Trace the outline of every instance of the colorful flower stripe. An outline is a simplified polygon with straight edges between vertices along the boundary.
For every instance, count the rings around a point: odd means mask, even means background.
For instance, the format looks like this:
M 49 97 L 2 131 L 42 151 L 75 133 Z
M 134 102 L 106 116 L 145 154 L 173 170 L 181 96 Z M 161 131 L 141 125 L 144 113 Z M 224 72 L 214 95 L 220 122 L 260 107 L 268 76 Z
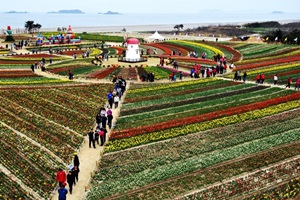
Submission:
M 287 69 L 292 68 L 299 66 L 300 66 L 300 62 L 298 63 L 286 65 L 282 65 L 276 66 L 265 68 L 255 70 L 247 72 L 247 75 L 256 75 L 260 73 L 266 73 L 271 72 L 277 70 Z
M 152 91 L 166 89 L 170 88 L 174 88 L 178 87 L 191 85 L 204 83 L 213 81 L 217 81 L 220 79 L 214 78 L 210 79 L 201 79 L 193 81 L 181 82 L 179 82 L 168 84 L 156 86 L 157 87 L 153 86 L 148 88 L 140 88 L 127 91 L 127 94 L 138 93 Z
M 110 152 L 117 151 L 128 148 L 156 141 L 158 141 L 179 136 L 206 130 L 213 128 L 219 127 L 246 121 L 264 117 L 267 116 L 272 115 L 299 107 L 300 103 L 300 100 L 290 101 L 286 99 L 287 103 L 275 105 L 261 109 L 258 109 L 251 111 L 239 114 L 235 114 L 231 116 L 225 117 L 204 122 L 200 123 L 191 124 L 183 126 L 150 133 L 148 134 L 139 135 L 134 137 L 125 138 L 117 140 L 109 141 L 105 149 L 105 152 Z
M 49 73 L 59 74 L 59 73 L 74 69 L 75 69 L 86 66 L 88 67 L 92 65 L 88 64 L 84 64 L 86 65 L 80 64 L 82 65 L 74 65 L 61 67 L 57 68 L 50 69 L 48 70 L 47 68 L 47 71 L 51 72 Z
M 242 55 L 240 52 L 229 46 L 224 44 L 217 43 L 213 43 L 213 45 L 223 48 L 229 52 L 233 55 L 231 59 L 228 61 L 232 62 L 236 62 L 241 60 L 243 56 Z
M 42 53 L 44 54 L 31 54 L 17 55 L 9 56 L 9 58 L 26 58 L 24 59 L 29 58 L 48 58 L 53 57 L 51 58 L 56 58 L 59 56 L 55 55 L 46 54 Z
M 165 69 L 171 72 L 173 72 L 177 74 L 179 74 L 181 70 L 179 70 L 172 68 L 164 66 L 159 66 L 159 68 Z M 183 76 L 189 76 L 190 74 L 186 72 L 182 72 Z M 179 78 L 179 76 L 176 77 Z
M 276 76 L 282 77 L 289 76 L 289 75 L 294 77 L 296 77 L 292 75 L 299 75 L 300 73 L 300 69 L 296 69 L 298 70 L 290 70 L 285 72 L 279 73 L 275 73 L 278 75 Z M 269 81 L 273 82 L 273 79 L 274 75 L 270 75 L 266 76 L 266 79 L 272 79 Z M 286 83 L 287 78 L 286 80 L 284 80 Z
M 172 54 L 172 50 L 169 48 L 161 44 L 155 43 L 157 44 L 145 44 L 145 46 L 148 46 L 157 48 L 162 50 L 163 51 L 165 52 L 161 55 L 165 55 L 170 56 Z
M 125 48 L 120 47 L 116 47 L 112 46 L 113 47 L 109 47 L 116 50 L 117 51 L 116 55 L 122 55 L 122 53 L 124 49 Z
M 172 49 L 173 47 L 175 50 L 175 54 L 177 50 L 178 52 L 177 51 L 177 55 L 179 51 L 181 54 L 181 56 L 188 56 L 190 51 L 191 51 L 190 49 L 186 48 L 183 47 L 175 44 L 167 43 L 162 43 L 163 45 L 167 47 Z
M 130 103 L 144 101 L 157 99 L 162 98 L 167 96 L 165 95 L 176 96 L 197 92 L 208 90 L 212 89 L 216 87 L 216 85 L 212 85 L 212 86 L 209 85 L 207 86 L 199 88 L 197 85 L 197 88 L 190 88 L 188 89 L 184 88 L 184 90 L 177 91 L 171 92 L 167 92 L 162 94 L 147 96 L 143 96 L 131 98 L 126 98 L 124 103 Z M 217 86 L 221 88 L 224 87 L 238 84 L 238 82 L 224 82 L 217 85 Z
M 199 47 L 207 49 L 215 53 L 216 54 L 220 54 L 218 55 L 224 56 L 224 53 L 218 49 L 214 47 L 210 46 L 206 44 L 196 42 L 182 41 L 183 40 L 179 41 L 181 43 L 195 46 L 199 46 Z
M 300 56 L 290 56 L 292 57 L 287 57 L 279 59 L 273 59 L 268 61 L 260 62 L 256 62 L 251 64 L 239 66 L 233 70 L 241 70 L 252 69 L 266 66 L 279 64 L 284 63 L 300 61 Z
M 201 64 L 216 65 L 216 62 L 214 60 L 199 58 L 186 57 L 172 56 L 172 60 L 173 59 L 179 62 L 183 61 L 184 62 L 192 62 L 193 64 L 197 63 L 195 64 Z
M 130 137 L 143 134 L 162 130 L 190 124 L 197 123 L 204 121 L 208 121 L 225 116 L 229 116 L 231 115 L 238 114 L 258 109 L 262 109 L 266 107 L 282 103 L 300 98 L 300 93 L 297 93 L 278 98 L 256 103 L 229 108 L 224 110 L 216 111 L 208 113 L 184 118 L 179 121 L 178 119 L 172 120 L 167 121 L 155 124 L 156 125 L 143 126 L 135 128 L 117 131 L 112 131 L 110 138 L 113 139 L 118 139 Z
M 11 78 L 28 77 L 38 77 L 38 75 L 34 73 L 30 70 L 8 70 L 10 71 L 6 70 L 0 70 L 0 78 Z
M 272 56 L 260 58 L 251 59 L 243 61 L 238 62 L 239 65 L 244 65 L 253 63 L 262 62 L 266 62 L 274 60 L 279 60 L 286 57 L 296 57 L 300 54 L 300 50 L 296 50 L 294 51 L 289 53 L 283 54 L 276 56 Z
M 103 68 L 98 71 L 92 73 L 86 76 L 89 78 L 93 78 L 102 79 L 106 77 L 110 74 L 118 69 L 119 68 L 114 67 L 111 67 L 107 68 Z
M 47 84 L 58 83 L 62 83 L 71 82 L 67 80 L 66 81 L 62 80 L 58 80 L 48 79 L 45 78 L 44 80 L 30 80 L 30 79 L 26 81 L 27 80 L 23 80 L 17 81 L 19 80 L 11 81 L 7 81 L 1 82 L 1 78 L 0 81 L 0 85 L 20 85 L 37 84 Z

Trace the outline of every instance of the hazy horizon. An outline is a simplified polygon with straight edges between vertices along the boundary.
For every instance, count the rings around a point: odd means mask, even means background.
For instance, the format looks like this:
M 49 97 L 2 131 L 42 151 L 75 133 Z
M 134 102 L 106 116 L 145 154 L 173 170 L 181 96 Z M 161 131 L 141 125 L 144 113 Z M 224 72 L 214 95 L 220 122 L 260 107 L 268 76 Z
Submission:
M 254 14 L 257 13 L 270 13 L 275 11 L 279 11 L 285 13 L 299 13 L 300 0 L 273 0 L 272 2 L 268 2 L 259 0 L 252 0 L 248 2 L 243 2 L 235 0 L 229 0 L 225 1 L 221 0 L 214 0 L 211 4 L 204 1 L 185 0 L 183 4 L 181 0 L 172 0 L 172 2 L 164 0 L 141 1 L 139 0 L 115 0 L 113 5 L 110 0 L 102 0 L 101 2 L 96 0 L 81 1 L 77 0 L 67 0 L 61 1 L 57 0 L 53 0 L 46 4 L 42 4 L 40 0 L 28 0 L 24 1 L 16 0 L 10 0 L 9 4 L 2 4 L 0 12 L 4 13 L 12 11 L 20 12 L 39 13 L 56 12 L 60 10 L 72 10 L 76 9 L 80 10 L 86 14 L 104 13 L 110 11 L 127 14 L 132 13 L 161 13 L 174 13 L 183 14 L 187 13 L 224 12 L 250 12 Z M 300 13 L 298 18 L 300 19 Z

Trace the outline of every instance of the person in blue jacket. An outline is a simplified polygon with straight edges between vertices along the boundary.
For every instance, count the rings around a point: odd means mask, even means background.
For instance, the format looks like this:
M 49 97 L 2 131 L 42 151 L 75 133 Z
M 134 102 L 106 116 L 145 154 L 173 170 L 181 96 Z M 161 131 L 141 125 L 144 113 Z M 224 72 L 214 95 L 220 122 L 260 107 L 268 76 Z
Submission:
M 66 200 L 67 199 L 66 196 L 68 194 L 68 190 L 65 188 L 66 184 L 67 183 L 63 183 L 59 189 L 58 190 L 58 195 L 59 193 L 58 200 Z

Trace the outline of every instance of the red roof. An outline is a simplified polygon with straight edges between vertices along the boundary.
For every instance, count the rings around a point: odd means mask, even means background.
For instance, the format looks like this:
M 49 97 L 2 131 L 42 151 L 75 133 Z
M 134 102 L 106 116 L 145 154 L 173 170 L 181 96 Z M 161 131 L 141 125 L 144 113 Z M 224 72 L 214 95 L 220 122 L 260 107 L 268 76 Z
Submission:
M 127 41 L 127 44 L 139 44 L 139 40 L 135 38 L 129 38 L 131 39 L 127 39 L 126 43 Z

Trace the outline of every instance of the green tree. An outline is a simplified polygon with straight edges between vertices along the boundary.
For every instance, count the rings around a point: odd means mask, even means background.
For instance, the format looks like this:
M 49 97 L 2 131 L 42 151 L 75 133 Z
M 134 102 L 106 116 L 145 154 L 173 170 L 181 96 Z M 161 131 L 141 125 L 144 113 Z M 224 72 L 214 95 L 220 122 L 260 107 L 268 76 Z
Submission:
M 31 33 L 33 28 L 34 28 L 34 21 L 29 21 L 25 22 L 25 29 L 29 32 Z

